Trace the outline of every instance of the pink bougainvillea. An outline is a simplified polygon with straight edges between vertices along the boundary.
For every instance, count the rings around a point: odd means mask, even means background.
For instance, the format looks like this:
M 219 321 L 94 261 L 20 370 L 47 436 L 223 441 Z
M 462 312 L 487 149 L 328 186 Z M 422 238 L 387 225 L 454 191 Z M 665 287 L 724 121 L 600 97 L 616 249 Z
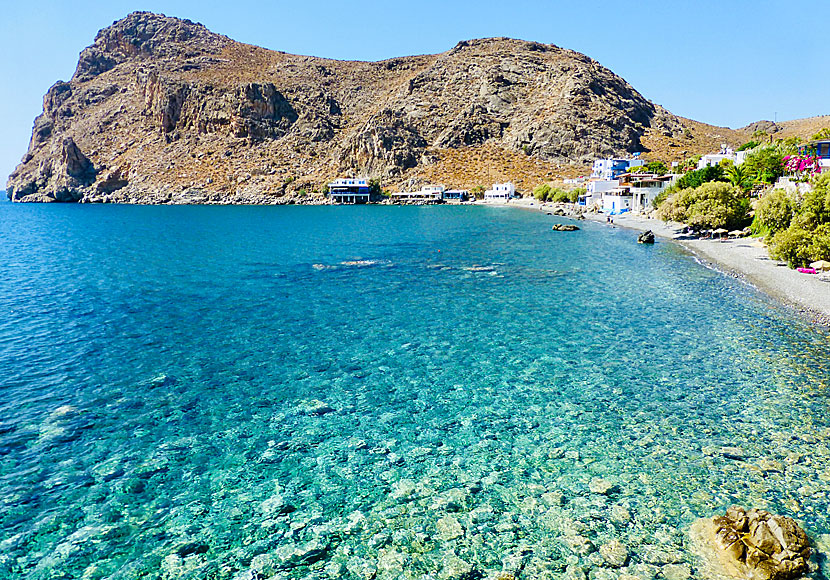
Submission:
M 783 157 L 783 162 L 784 166 L 789 173 L 799 175 L 809 175 L 821 173 L 821 167 L 819 162 L 819 158 L 815 155 L 792 155 Z

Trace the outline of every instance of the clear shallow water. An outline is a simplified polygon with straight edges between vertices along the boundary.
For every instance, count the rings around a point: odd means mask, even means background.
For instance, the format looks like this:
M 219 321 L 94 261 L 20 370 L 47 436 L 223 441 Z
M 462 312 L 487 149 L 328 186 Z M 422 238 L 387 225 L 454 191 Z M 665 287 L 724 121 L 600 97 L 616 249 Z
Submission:
M 552 217 L 529 212 L 485 208 L 0 206 L 0 578 L 249 578 L 253 569 L 263 578 L 479 578 L 517 571 L 525 578 L 616 577 L 596 548 L 616 538 L 629 548 L 624 572 L 644 578 L 698 569 L 685 535 L 690 522 L 736 503 L 768 509 L 799 518 L 814 539 L 828 533 L 830 343 L 826 332 L 809 327 L 742 283 L 703 268 L 672 244 L 637 245 L 635 233 L 588 223 L 575 233 L 551 232 Z M 614 486 L 605 493 L 593 493 L 588 484 L 597 477 Z

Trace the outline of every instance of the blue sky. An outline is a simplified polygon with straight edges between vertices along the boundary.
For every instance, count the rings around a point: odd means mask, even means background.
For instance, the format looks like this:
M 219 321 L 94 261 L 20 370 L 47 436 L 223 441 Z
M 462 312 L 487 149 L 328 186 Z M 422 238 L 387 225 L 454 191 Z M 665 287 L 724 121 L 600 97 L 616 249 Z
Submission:
M 676 114 L 712 124 L 739 127 L 760 119 L 791 119 L 830 113 L 830 3 L 825 0 L 780 2 L 733 0 L 682 2 L 644 0 L 639 2 L 492 0 L 351 1 L 317 0 L 212 2 L 207 0 L 134 1 L 50 0 L 32 2 L 4 1 L 0 23 L 0 121 L 0 188 L 27 148 L 34 117 L 41 112 L 43 94 L 57 79 L 68 80 L 73 73 L 79 52 L 92 41 L 97 31 L 132 11 L 147 10 L 195 20 L 233 39 L 282 51 L 341 59 L 378 60 L 395 56 L 442 52 L 463 39 L 505 36 L 550 43 L 585 53 L 624 78 L 645 96 Z

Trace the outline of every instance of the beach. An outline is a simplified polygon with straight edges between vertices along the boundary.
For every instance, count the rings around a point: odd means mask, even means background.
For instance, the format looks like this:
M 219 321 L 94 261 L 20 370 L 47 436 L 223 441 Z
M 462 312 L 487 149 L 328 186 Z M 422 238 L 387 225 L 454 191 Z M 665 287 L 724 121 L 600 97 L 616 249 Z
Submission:
M 790 268 L 783 262 L 770 257 L 767 249 L 759 238 L 726 239 L 722 240 L 706 239 L 679 239 L 683 225 L 643 216 L 619 215 L 613 217 L 615 226 L 641 231 L 651 230 L 660 240 L 670 240 L 686 248 L 709 267 L 740 279 L 780 301 L 797 310 L 815 324 L 830 326 L 830 274 L 813 275 L 800 273 Z M 541 204 L 533 198 L 520 198 L 501 205 L 540 211 L 550 211 L 559 206 L 551 204 Z M 598 223 L 606 224 L 606 215 L 598 213 L 584 213 L 585 218 Z M 500 205 L 488 202 L 484 205 Z

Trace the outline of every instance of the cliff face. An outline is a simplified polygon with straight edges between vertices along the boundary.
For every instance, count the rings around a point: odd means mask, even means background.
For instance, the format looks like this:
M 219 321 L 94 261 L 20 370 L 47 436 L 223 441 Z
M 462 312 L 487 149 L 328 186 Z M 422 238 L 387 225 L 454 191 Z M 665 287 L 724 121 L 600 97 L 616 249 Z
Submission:
M 669 140 L 684 133 L 680 120 L 644 98 L 625 81 L 586 56 L 553 46 L 501 38 L 463 42 L 443 54 L 400 58 L 375 63 L 338 61 L 281 53 L 235 42 L 194 23 L 148 13 L 135 13 L 99 32 L 93 45 L 82 52 L 72 81 L 55 83 L 44 97 L 43 112 L 35 121 L 29 149 L 7 183 L 8 196 L 15 201 L 126 201 L 138 203 L 189 202 L 278 202 L 297 198 L 301 190 L 316 191 L 323 182 L 340 174 L 380 177 L 389 185 L 420 178 L 468 187 L 493 178 L 542 181 L 561 163 L 583 163 L 599 155 L 618 155 L 643 150 L 642 137 L 655 133 Z M 493 161 L 464 174 L 458 172 L 466 157 Z

